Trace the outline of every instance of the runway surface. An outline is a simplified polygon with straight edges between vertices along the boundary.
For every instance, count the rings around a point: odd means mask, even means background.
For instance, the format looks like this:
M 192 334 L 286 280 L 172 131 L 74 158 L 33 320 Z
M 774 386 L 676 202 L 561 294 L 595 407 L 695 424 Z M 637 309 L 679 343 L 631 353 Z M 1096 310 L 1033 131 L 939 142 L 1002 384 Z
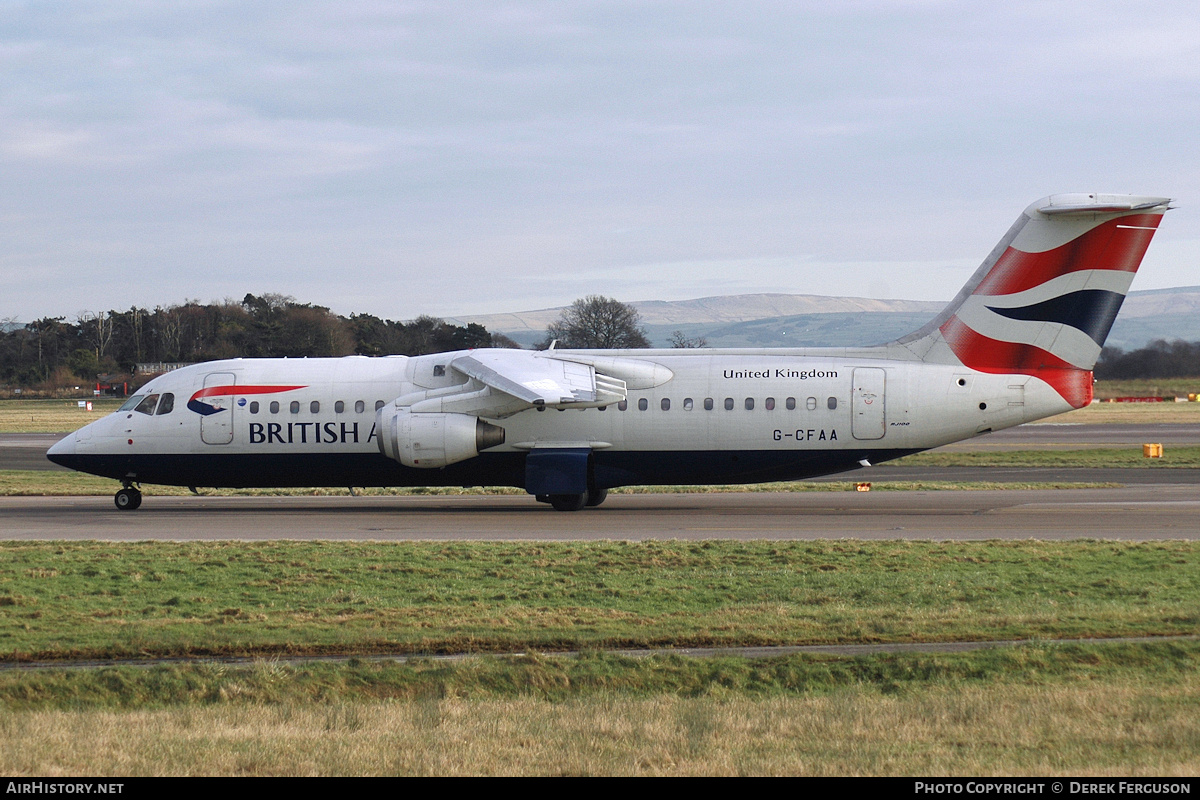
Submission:
M 953 539 L 1032 538 L 1195 539 L 1200 528 L 1200 469 L 1007 468 L 985 467 L 921 468 L 883 465 L 821 479 L 825 481 L 956 481 L 1048 483 L 1119 483 L 1123 488 L 1054 490 L 758 493 L 718 494 L 611 495 L 601 508 L 560 514 L 526 496 L 183 498 L 155 497 L 151 486 L 139 512 L 117 512 L 110 498 L 0 498 L 0 539 L 186 540 L 191 539 L 555 539 L 742 538 L 746 539 L 871 538 Z M 963 451 L 1139 446 L 1145 442 L 1161 442 L 1166 447 L 1200 444 L 1200 424 L 1104 425 L 1027 425 L 942 448 Z M 45 450 L 63 434 L 0 434 L 0 469 L 57 468 L 44 458 Z
M 1129 540 L 1200 539 L 1200 487 L 1184 483 L 1111 489 L 611 495 L 602 507 L 562 514 L 525 496 L 313 497 L 147 497 L 140 511 L 116 512 L 110 498 L 0 498 L 0 540 L 97 539 L 110 541 L 323 539 L 332 540 L 535 540 L 756 539 L 779 540 L 830 538 L 950 540 L 1095 538 Z
M 7 433 L 0 435 L 0 469 L 11 470 L 44 470 L 69 471 L 50 462 L 46 457 L 46 451 L 67 434 L 63 433 Z

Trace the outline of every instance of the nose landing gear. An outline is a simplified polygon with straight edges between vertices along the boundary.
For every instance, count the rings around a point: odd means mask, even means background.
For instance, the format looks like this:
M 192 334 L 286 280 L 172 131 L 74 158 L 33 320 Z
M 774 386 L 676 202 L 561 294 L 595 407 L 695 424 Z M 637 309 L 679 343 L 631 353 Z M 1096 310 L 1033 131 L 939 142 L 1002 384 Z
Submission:
M 116 492 L 114 499 L 114 503 L 117 509 L 123 511 L 130 511 L 135 510 L 140 507 L 142 500 L 142 493 L 130 483 L 125 483 L 124 488 Z

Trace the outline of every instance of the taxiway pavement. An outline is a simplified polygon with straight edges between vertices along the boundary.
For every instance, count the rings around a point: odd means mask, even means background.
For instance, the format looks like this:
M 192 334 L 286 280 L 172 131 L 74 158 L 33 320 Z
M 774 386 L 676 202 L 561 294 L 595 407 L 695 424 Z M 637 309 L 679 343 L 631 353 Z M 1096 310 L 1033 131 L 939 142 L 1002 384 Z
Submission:
M 117 512 L 110 498 L 0 498 L 0 540 L 96 539 L 110 541 L 166 540 L 535 540 L 756 539 L 779 540 L 831 538 L 952 540 L 1097 538 L 1141 541 L 1200 538 L 1200 487 L 1186 483 L 1101 489 L 1036 490 L 667 494 L 613 495 L 600 507 L 573 513 L 556 512 L 526 496 L 294 497 L 147 497 L 139 511 Z
M 821 479 L 829 481 L 958 481 L 1050 483 L 1118 483 L 1121 488 L 1048 490 L 748 493 L 611 495 L 602 507 L 571 514 L 555 512 L 527 496 L 292 497 L 155 497 L 151 488 L 140 511 L 117 512 L 110 498 L 0 498 L 0 539 L 196 540 L 201 539 L 492 539 L 556 539 L 741 538 L 747 539 L 876 538 L 948 539 L 1029 538 L 1196 539 L 1200 530 L 1200 469 L 1167 469 L 910 467 L 883 465 Z M 948 450 L 1011 450 L 1135 446 L 1154 441 L 1169 447 L 1200 444 L 1200 424 L 1105 425 L 1028 425 L 948 446 Z M 0 469 L 57 469 L 44 458 L 45 450 L 64 434 L 0 434 Z

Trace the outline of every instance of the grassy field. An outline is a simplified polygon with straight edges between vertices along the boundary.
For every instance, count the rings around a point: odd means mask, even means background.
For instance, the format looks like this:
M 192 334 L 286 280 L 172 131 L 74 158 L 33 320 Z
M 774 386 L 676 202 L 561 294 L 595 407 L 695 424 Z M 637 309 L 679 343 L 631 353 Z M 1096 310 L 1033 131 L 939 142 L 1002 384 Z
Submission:
M 93 401 L 93 410 L 89 411 L 84 408 L 78 408 L 78 400 L 44 400 L 40 399 L 14 400 L 0 400 L 0 433 L 46 433 L 72 431 L 117 410 L 124 400 L 119 398 L 101 398 Z
M 1189 634 L 1200 630 L 1200 544 L 1089 542 L 773 542 L 429 543 L 280 541 L 189 543 L 0 542 L 0 660 L 187 655 L 282 655 L 471 652 L 627 647 L 722 646 Z
M 271 653 L 535 650 L 527 657 L 291 664 L 266 657 L 243 667 L 212 663 L 74 670 L 0 671 L 0 771 L 7 775 L 469 775 L 580 774 L 629 775 L 1194 775 L 1200 762 L 1200 641 L 1039 645 L 1039 638 L 1183 633 L 1200 631 L 1200 546 L 1193 543 L 1028 542 L 946 543 L 844 541 L 805 543 L 388 544 L 380 543 L 0 544 L 0 639 L 5 657 L 182 653 Z M 794 655 L 765 659 L 616 656 L 595 649 L 612 645 L 659 645 L 947 640 L 1032 637 L 1026 646 L 950 654 Z M 537 655 L 560 646 L 581 648 L 578 657 Z
M 265 656 L 245 667 L 208 663 L 78 670 L 0 670 L 0 771 L 11 777 L 87 775 L 744 775 L 1195 775 L 1200 760 L 1200 641 L 1048 645 L 1038 639 L 1188 633 L 1200 631 L 1200 546 L 1195 543 L 1033 542 L 940 543 L 831 541 L 804 543 L 673 542 L 566 544 L 300 543 L 0 543 L 0 651 L 4 658 L 223 653 Z M 634 660 L 597 651 L 605 646 L 989 639 L 1033 639 L 1027 646 L 964 653 L 689 659 L 669 654 Z M 542 650 L 580 648 L 580 656 L 475 657 L 459 661 L 284 663 L 278 654 Z
M 589 652 L 572 658 L 537 656 L 452 662 L 309 664 L 296 666 L 263 660 L 245 668 L 207 665 L 0 675 L 0 771 L 8 776 L 99 775 L 967 775 L 1064 775 L 1193 776 L 1200 761 L 1200 642 L 1042 646 L 941 655 L 793 656 L 751 661 L 732 657 L 697 660 L 665 655 L 640 660 Z
M 1031 424 L 1159 424 L 1163 423 L 1194 424 L 1200 421 L 1200 402 L 1132 403 L 1098 402 L 1081 409 L 1045 419 Z
M 1115 397 L 1141 397 L 1152 396 L 1186 398 L 1189 394 L 1200 393 L 1200 377 L 1124 380 L 1106 380 L 1098 381 L 1093 388 L 1095 397 L 1102 400 Z

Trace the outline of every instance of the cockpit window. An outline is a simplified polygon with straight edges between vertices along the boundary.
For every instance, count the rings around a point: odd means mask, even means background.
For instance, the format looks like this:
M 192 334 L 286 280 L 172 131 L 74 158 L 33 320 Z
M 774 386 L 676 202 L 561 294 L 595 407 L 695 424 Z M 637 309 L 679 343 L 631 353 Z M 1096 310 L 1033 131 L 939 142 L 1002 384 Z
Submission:
M 174 397 L 173 393 L 164 393 L 162 396 L 157 408 L 156 415 L 163 415 L 171 413 L 173 411 L 174 403 Z
M 137 412 L 152 416 L 159 399 L 159 395 L 155 394 L 145 396 L 143 400 L 133 409 Z
M 117 411 L 129 411 L 133 409 L 144 399 L 145 395 L 134 395 L 124 402 Z

